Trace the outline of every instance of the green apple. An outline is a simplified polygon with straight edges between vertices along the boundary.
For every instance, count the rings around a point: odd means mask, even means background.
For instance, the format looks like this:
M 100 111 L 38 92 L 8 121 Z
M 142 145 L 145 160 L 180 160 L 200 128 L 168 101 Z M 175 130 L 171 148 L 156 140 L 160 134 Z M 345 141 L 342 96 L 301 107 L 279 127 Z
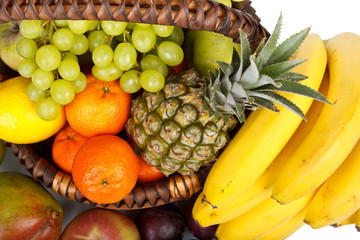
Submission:
M 193 38 L 193 66 L 197 72 L 204 76 L 208 76 L 209 71 L 215 72 L 215 69 L 218 69 L 218 65 L 215 61 L 223 61 L 229 63 L 231 63 L 234 44 L 232 39 L 221 34 L 205 31 L 194 31 L 197 32 L 190 37 Z M 218 2 L 226 5 L 231 7 L 231 0 L 219 0 Z
M 0 56 L 2 61 L 8 66 L 14 70 L 17 71 L 17 69 L 18 65 L 23 58 L 17 53 L 16 46 L 17 42 L 21 39 L 21 34 L 19 30 L 19 22 L 7 22 L 9 23 L 4 23 L 0 25 Z
M 0 140 L 0 165 L 5 155 L 6 149 L 5 145 L 4 144 L 3 140 Z

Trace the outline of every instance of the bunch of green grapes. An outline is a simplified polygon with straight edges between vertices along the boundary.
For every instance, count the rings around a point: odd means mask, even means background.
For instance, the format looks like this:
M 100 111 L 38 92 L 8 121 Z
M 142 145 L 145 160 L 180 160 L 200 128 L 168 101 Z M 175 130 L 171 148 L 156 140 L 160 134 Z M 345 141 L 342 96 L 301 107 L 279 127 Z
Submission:
M 142 88 L 151 92 L 157 92 L 163 88 L 170 67 L 179 65 L 183 61 L 184 53 L 181 47 L 184 40 L 183 29 L 171 26 L 132 23 L 112 21 L 82 20 L 57 20 L 53 21 L 25 20 L 20 23 L 20 32 L 23 38 L 17 42 L 17 53 L 24 58 L 18 66 L 19 74 L 27 78 L 31 78 L 32 82 L 28 87 L 27 92 L 29 98 L 36 102 L 36 108 L 38 116 L 45 120 L 54 120 L 59 114 L 62 106 L 71 102 L 74 98 L 75 94 L 83 91 L 87 84 L 86 76 L 81 70 L 79 62 L 79 56 L 92 56 L 85 60 L 93 63 L 91 71 L 96 78 L 105 81 L 119 80 L 122 88 L 125 92 L 134 93 Z
M 92 58 L 94 65 L 92 69 L 93 75 L 97 78 L 106 81 L 111 81 L 120 78 L 120 83 L 121 87 L 125 92 L 134 93 L 142 88 L 151 92 L 156 92 L 161 90 L 164 86 L 169 67 L 176 66 L 182 62 L 184 57 L 184 53 L 181 47 L 184 40 L 184 33 L 182 29 L 177 27 L 172 26 L 149 24 L 108 21 L 100 21 L 100 28 L 90 32 L 88 36 L 90 45 L 89 49 L 92 53 Z
M 19 55 L 25 58 L 19 63 L 18 70 L 21 75 L 32 80 L 27 89 L 27 94 L 30 99 L 36 102 L 36 110 L 39 117 L 49 121 L 55 119 L 59 114 L 61 110 L 61 106 L 68 104 L 74 99 L 75 93 L 79 93 L 85 88 L 87 83 L 85 74 L 80 71 L 80 66 L 77 56 L 87 52 L 89 44 L 88 39 L 85 33 L 91 29 L 95 29 L 99 21 L 53 21 L 25 20 L 20 23 L 20 32 L 22 37 L 17 43 L 16 49 Z

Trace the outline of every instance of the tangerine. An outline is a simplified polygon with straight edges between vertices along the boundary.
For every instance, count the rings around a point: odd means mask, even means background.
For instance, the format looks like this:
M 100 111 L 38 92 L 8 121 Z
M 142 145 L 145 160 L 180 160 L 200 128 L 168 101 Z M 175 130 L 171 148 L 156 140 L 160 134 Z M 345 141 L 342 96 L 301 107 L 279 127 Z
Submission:
M 134 187 L 137 181 L 139 169 L 139 161 L 137 156 L 127 142 L 118 136 L 112 135 L 100 135 L 88 139 L 80 148 L 74 159 L 72 172 L 75 185 L 82 194 L 91 201 L 101 204 L 109 204 L 119 201 L 129 194 Z
M 77 152 L 82 145 L 88 140 L 88 138 L 75 131 L 69 124 L 59 131 L 56 135 L 52 148 L 52 157 L 55 164 L 62 170 L 71 175 L 72 173 L 72 167 L 73 161 Z
M 130 111 L 131 99 L 131 95 L 123 91 L 120 86 L 119 80 L 109 81 L 103 81 L 96 78 L 91 74 L 87 74 L 87 85 L 83 91 L 75 95 L 75 97 L 73 101 L 65 106 L 65 110 L 68 122 L 74 130 L 87 137 L 92 137 L 98 135 L 110 134 L 115 135 L 123 130 L 127 121 Z
M 137 157 L 139 158 L 139 166 L 138 183 L 149 183 L 157 181 L 165 178 L 166 177 L 157 167 L 148 165 L 141 157 Z

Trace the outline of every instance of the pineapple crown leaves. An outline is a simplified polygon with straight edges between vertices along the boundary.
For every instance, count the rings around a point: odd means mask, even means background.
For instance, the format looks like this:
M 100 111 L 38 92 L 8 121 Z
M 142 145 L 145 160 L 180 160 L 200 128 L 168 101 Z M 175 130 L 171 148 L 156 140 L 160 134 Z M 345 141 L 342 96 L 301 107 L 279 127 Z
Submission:
M 293 68 L 306 61 L 306 59 L 297 59 L 289 60 L 297 50 L 308 34 L 311 28 L 307 28 L 293 35 L 277 46 L 277 42 L 280 36 L 282 21 L 282 16 L 281 14 L 273 32 L 267 41 L 262 40 L 255 51 L 251 53 L 249 42 L 243 30 L 239 28 L 241 51 L 240 56 L 234 48 L 232 62 L 231 64 L 218 61 L 219 69 L 215 73 L 209 72 L 209 78 L 206 78 L 206 83 L 202 94 L 205 100 L 204 109 L 209 111 L 211 115 L 215 115 L 215 118 L 228 115 L 236 115 L 240 122 L 245 122 L 245 110 L 255 110 L 261 107 L 277 112 L 279 111 L 275 103 L 286 108 L 306 120 L 305 116 L 301 109 L 292 102 L 277 92 L 286 92 L 305 96 L 323 102 L 330 103 L 323 95 L 309 87 L 299 82 L 308 78 L 304 74 L 289 71 Z

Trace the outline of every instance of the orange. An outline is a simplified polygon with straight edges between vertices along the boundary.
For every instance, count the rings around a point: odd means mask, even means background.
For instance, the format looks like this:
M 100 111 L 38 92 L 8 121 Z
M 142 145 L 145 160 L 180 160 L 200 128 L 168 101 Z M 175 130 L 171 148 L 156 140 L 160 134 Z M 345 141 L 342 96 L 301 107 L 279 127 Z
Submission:
M 62 170 L 71 175 L 72 173 L 72 167 L 73 161 L 77 152 L 82 145 L 86 142 L 88 138 L 75 131 L 72 127 L 68 125 L 60 130 L 55 137 L 52 149 L 52 157 L 55 164 Z
M 166 177 L 157 167 L 148 165 L 141 157 L 137 157 L 139 158 L 139 166 L 138 183 L 149 183 L 157 181 L 165 178 Z
M 116 134 L 123 130 L 127 121 L 130 111 L 131 99 L 131 95 L 123 91 L 121 88 L 118 80 L 110 81 L 108 82 L 97 79 L 91 74 L 87 74 L 87 85 L 85 89 L 76 95 L 73 101 L 65 106 L 65 109 L 68 122 L 73 129 L 83 135 L 89 137 L 106 134 Z
M 139 169 L 139 161 L 137 156 L 127 142 L 118 136 L 112 135 L 100 135 L 88 139 L 86 143 L 81 146 L 75 157 L 73 164 L 72 174 L 75 185 L 82 194 L 91 201 L 101 204 L 109 204 L 119 201 L 131 192 L 137 181 Z

